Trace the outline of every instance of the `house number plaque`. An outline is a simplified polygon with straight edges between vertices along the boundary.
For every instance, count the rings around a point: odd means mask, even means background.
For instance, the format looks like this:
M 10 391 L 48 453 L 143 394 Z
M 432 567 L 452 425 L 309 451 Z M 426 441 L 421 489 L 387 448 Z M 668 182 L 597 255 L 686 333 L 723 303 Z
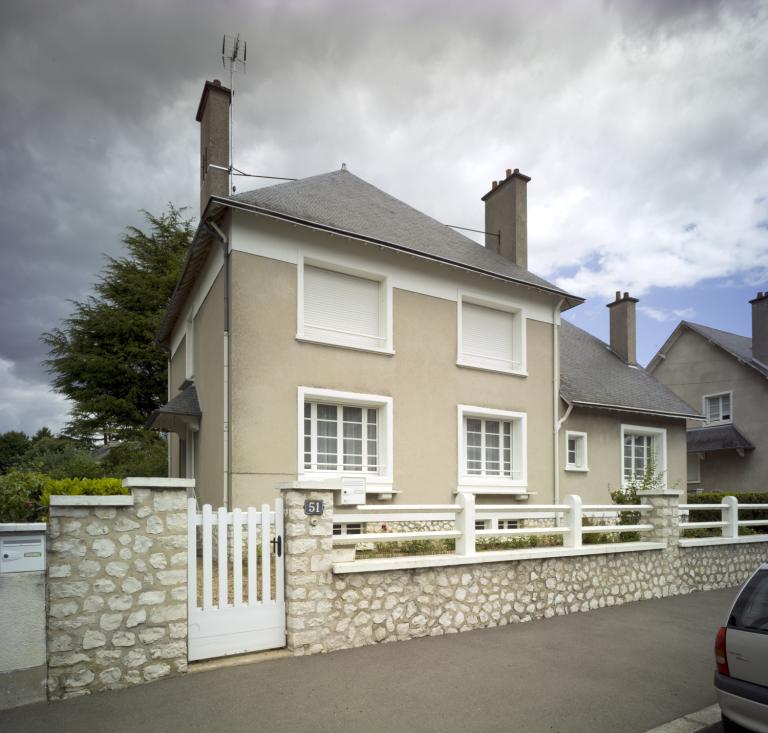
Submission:
M 304 511 L 305 515 L 312 516 L 319 516 L 323 514 L 324 506 L 323 500 L 304 500 Z

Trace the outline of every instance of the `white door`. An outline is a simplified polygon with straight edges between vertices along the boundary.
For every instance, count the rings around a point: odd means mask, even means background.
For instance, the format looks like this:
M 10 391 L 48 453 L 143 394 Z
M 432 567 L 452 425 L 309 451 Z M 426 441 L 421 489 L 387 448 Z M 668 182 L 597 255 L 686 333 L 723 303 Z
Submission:
M 190 661 L 283 647 L 285 643 L 284 565 L 283 560 L 283 501 L 277 498 L 273 510 L 265 503 L 258 512 L 255 507 L 228 512 L 222 507 L 215 514 L 210 505 L 204 505 L 201 512 L 197 513 L 196 500 L 191 497 L 188 501 L 188 657 Z

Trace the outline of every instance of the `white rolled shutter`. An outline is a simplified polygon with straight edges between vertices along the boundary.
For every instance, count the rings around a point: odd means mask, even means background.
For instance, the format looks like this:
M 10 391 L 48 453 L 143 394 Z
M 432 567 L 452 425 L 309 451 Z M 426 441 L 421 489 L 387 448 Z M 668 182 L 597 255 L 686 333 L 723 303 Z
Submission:
M 304 335 L 308 338 L 370 348 L 382 348 L 385 343 L 383 321 L 381 314 L 381 282 L 312 266 L 304 266 Z
M 516 358 L 515 339 L 515 314 L 466 302 L 462 302 L 462 351 L 463 361 L 478 366 L 508 370 L 518 369 L 520 365 Z

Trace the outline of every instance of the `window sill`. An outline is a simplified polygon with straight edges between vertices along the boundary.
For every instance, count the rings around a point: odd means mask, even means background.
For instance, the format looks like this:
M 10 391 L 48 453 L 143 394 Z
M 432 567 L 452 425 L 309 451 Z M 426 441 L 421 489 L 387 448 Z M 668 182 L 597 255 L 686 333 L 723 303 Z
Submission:
M 589 468 L 587 467 L 570 466 L 566 465 L 564 470 L 571 472 L 580 472 L 585 473 L 589 471 Z
M 319 488 L 327 490 L 341 490 L 341 479 L 353 477 L 358 478 L 363 476 L 366 480 L 366 494 L 386 494 L 399 493 L 394 488 L 393 481 L 391 478 L 379 476 L 370 476 L 356 472 L 352 472 L 347 474 L 324 474 L 308 473 L 300 474 L 297 478 L 297 483 L 310 483 Z
M 327 346 L 370 353 L 374 353 L 389 356 L 396 355 L 394 349 L 388 348 L 380 348 L 358 345 L 322 339 L 317 339 L 297 334 L 295 338 L 298 342 Z
M 511 486 L 496 484 L 468 484 L 461 483 L 457 487 L 454 493 L 485 494 L 493 494 L 500 495 L 504 494 L 513 495 L 523 495 L 527 496 L 529 493 L 527 486 Z
M 514 376 L 528 377 L 528 373 L 527 370 L 521 369 L 517 370 L 497 368 L 480 365 L 473 363 L 460 360 L 456 360 L 456 364 L 458 367 L 483 371 Z

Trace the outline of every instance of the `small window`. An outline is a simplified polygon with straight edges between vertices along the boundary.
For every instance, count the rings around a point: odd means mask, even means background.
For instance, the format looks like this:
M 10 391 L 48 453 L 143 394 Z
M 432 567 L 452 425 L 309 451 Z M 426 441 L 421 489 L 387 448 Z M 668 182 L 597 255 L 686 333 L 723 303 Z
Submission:
M 582 432 L 566 431 L 566 470 L 577 471 L 588 471 L 587 456 L 587 434 Z
M 346 524 L 333 524 L 332 534 L 336 536 L 353 535 L 358 535 L 362 534 L 362 523 L 348 523 Z
M 505 372 L 520 373 L 525 371 L 524 318 L 521 309 L 484 302 L 476 302 L 460 298 L 459 303 L 459 352 L 457 361 L 458 365 Z
M 701 482 L 701 455 L 697 453 L 689 453 L 687 456 L 687 484 L 697 484 Z
M 705 412 L 708 424 L 730 423 L 732 421 L 731 400 L 731 392 L 717 395 L 705 396 Z
M 330 344 L 374 350 L 386 350 L 391 348 L 388 337 L 388 310 L 385 284 L 383 280 L 305 264 L 301 266 L 302 284 L 298 337 Z
M 622 443 L 622 475 L 624 483 L 631 481 L 641 481 L 652 468 L 654 475 L 666 476 L 666 430 L 660 429 L 621 425 Z
M 519 520 L 511 519 L 498 519 L 498 526 L 499 530 L 509 530 L 518 529 Z
M 476 531 L 481 530 L 479 531 L 486 530 L 488 527 L 488 520 L 475 520 L 475 529 Z

